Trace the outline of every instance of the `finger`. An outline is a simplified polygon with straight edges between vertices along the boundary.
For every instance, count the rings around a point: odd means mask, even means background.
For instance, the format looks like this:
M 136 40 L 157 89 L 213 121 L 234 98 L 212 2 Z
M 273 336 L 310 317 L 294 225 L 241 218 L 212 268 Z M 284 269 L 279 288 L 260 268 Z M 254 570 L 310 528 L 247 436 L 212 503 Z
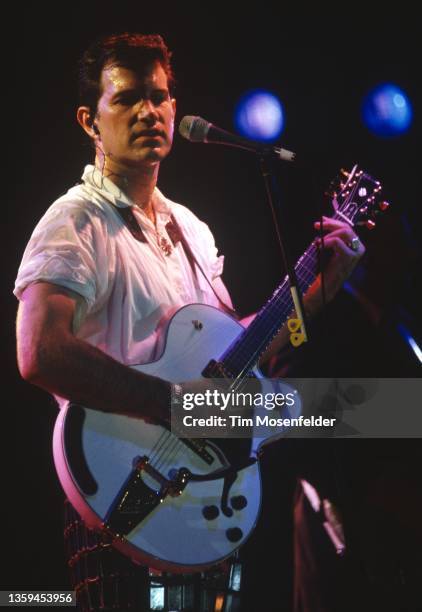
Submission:
M 325 248 L 327 244 L 327 239 L 331 237 L 336 237 L 341 238 L 348 248 L 354 252 L 362 256 L 365 251 L 365 247 L 358 237 L 356 235 L 352 228 L 346 226 L 342 226 L 344 227 L 334 230 L 325 235 L 322 241 L 318 236 L 315 240 L 315 243 L 319 248 L 323 242 Z
M 332 229 L 338 229 L 344 227 L 351 228 L 350 224 L 344 221 L 337 219 L 330 218 L 323 216 L 322 219 L 322 223 L 323 231 L 328 231 Z M 321 224 L 320 219 L 313 224 L 316 229 L 320 229 Z
M 335 236 L 342 238 L 346 244 L 351 243 L 352 239 L 356 238 L 356 234 L 352 230 L 348 228 L 343 227 L 337 229 L 331 230 L 321 238 L 321 237 L 317 235 L 316 240 L 320 242 L 323 241 L 325 242 L 328 237 Z
M 349 246 L 352 242 L 352 241 L 358 238 L 356 234 L 352 228 L 346 227 L 342 227 L 337 229 L 329 231 L 323 238 L 324 242 L 325 242 L 327 238 L 332 236 L 335 237 L 340 237 Z
M 324 239 L 324 249 L 331 249 L 337 254 L 346 256 L 351 259 L 359 259 L 363 254 L 365 250 L 364 246 L 360 242 L 357 250 L 352 249 L 339 235 L 335 235 L 329 234 Z

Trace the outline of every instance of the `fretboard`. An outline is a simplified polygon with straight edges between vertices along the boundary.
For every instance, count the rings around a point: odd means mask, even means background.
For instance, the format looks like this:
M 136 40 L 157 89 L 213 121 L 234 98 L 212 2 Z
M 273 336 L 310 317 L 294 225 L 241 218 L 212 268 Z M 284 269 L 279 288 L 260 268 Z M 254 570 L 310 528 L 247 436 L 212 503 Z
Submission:
M 244 377 L 256 365 L 259 359 L 288 318 L 293 309 L 293 304 L 289 282 L 287 275 L 267 303 L 263 307 L 249 326 L 222 355 L 219 361 L 223 363 L 226 369 L 237 378 L 239 376 Z M 318 248 L 312 243 L 295 265 L 295 270 L 299 287 L 302 293 L 306 292 L 317 276 Z

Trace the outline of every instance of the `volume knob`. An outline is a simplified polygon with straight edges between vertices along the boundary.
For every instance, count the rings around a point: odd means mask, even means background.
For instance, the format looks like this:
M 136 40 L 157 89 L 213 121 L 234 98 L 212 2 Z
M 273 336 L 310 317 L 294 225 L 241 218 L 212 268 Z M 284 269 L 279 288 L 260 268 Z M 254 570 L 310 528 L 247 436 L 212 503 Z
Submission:
M 238 495 L 240 496 L 235 496 L 231 498 L 231 505 L 234 510 L 241 510 L 246 507 L 248 502 L 247 501 L 246 497 L 242 495 Z
M 219 514 L 219 510 L 217 506 L 213 505 L 209 505 L 211 506 L 206 506 L 202 509 L 202 513 L 205 519 L 208 520 L 213 520 L 217 518 Z
M 241 529 L 237 527 L 233 528 L 231 528 L 227 529 L 226 534 L 227 539 L 232 542 L 237 542 L 243 537 L 243 533 Z

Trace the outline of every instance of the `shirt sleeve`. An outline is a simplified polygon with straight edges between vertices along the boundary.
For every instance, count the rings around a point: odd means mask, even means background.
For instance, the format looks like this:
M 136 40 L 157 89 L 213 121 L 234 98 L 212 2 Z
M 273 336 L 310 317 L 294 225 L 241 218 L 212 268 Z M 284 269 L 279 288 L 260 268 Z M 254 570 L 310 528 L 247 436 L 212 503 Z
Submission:
M 57 201 L 46 213 L 36 227 L 26 247 L 16 280 L 14 293 L 19 300 L 28 284 L 41 281 L 53 283 L 76 292 L 84 298 L 87 304 L 87 312 L 92 311 L 107 291 L 110 262 L 107 244 L 104 233 L 103 221 L 98 214 L 89 209 L 88 204 L 83 202 L 61 203 Z

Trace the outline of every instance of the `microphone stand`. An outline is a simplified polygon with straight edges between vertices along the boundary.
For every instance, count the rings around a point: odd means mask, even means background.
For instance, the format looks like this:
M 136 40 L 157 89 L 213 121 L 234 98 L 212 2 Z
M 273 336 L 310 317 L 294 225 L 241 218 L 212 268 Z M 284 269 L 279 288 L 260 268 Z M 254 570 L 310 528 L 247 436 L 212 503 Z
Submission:
M 299 286 L 295 269 L 288 252 L 285 246 L 286 242 L 283 238 L 283 230 L 282 211 L 280 189 L 274 171 L 274 151 L 271 149 L 264 149 L 258 153 L 260 161 L 260 166 L 266 190 L 267 198 L 272 213 L 277 236 L 283 262 L 285 266 L 290 285 L 290 289 L 297 318 L 299 325 L 290 319 L 288 321 L 288 327 L 290 332 L 297 332 L 300 326 L 300 334 L 291 333 L 290 338 L 293 346 L 299 346 L 302 342 L 307 341 L 306 322 L 306 317 L 303 302 L 303 297 Z

